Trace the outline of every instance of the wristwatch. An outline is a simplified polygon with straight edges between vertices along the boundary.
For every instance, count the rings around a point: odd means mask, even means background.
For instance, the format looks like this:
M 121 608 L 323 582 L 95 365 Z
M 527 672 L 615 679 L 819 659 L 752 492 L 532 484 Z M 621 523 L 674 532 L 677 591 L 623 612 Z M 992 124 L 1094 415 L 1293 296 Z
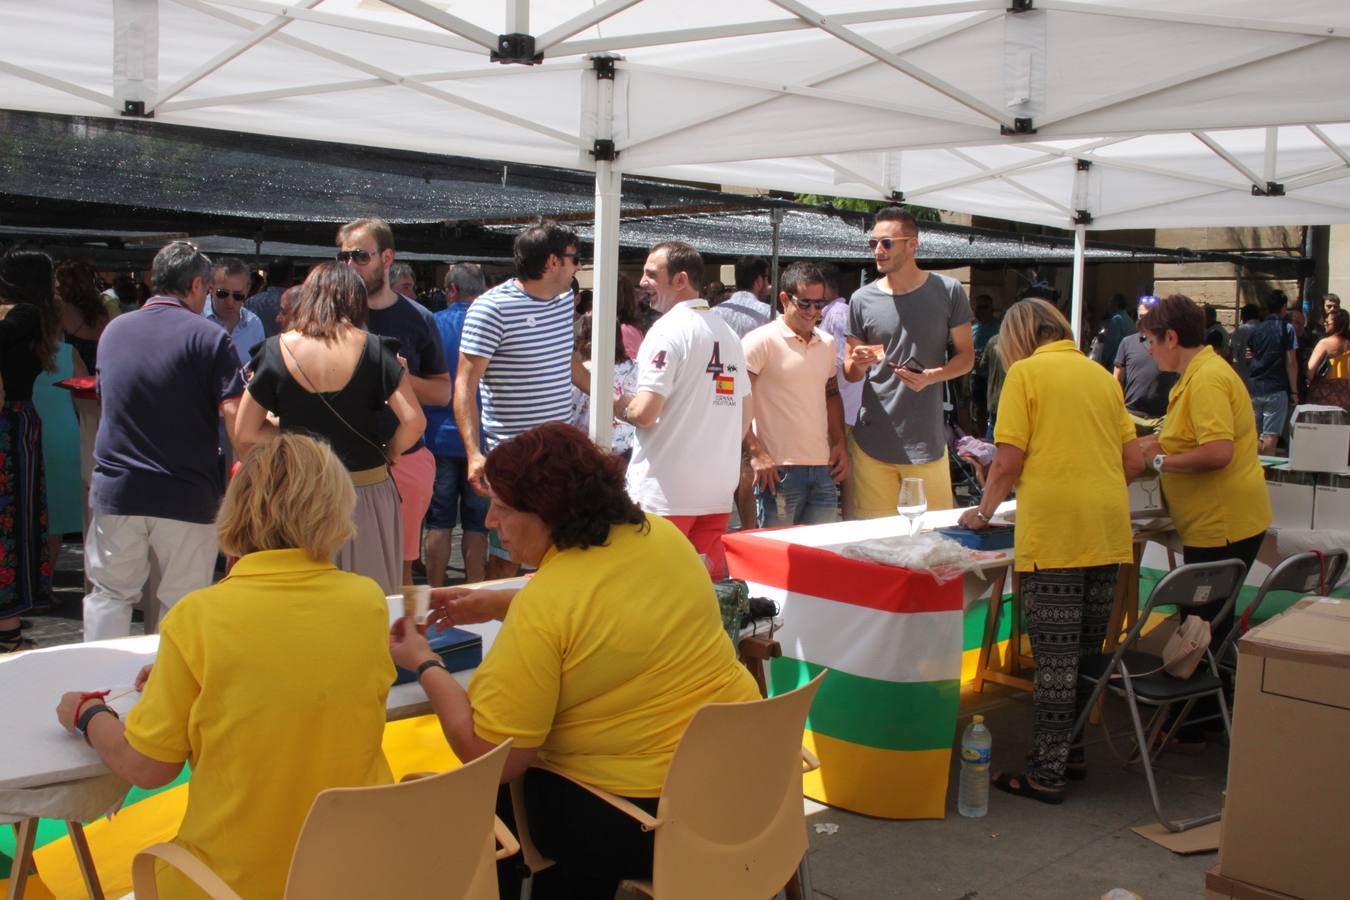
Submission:
M 980 509 L 976 508 L 974 511 L 975 516 L 982 522 L 986 524 L 990 524 L 990 517 L 984 514 Z
M 426 660 L 417 667 L 416 674 L 419 681 L 424 673 L 431 668 L 440 668 L 447 671 L 449 670 L 440 658 Z
M 1164 462 L 1167 457 L 1166 454 L 1159 453 L 1152 459 L 1152 471 L 1161 475 Z

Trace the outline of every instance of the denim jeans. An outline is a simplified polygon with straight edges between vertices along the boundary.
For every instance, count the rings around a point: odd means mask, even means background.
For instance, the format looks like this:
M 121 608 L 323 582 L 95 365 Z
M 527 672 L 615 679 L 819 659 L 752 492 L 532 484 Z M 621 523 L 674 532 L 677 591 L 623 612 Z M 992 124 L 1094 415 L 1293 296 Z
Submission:
M 777 497 L 756 485 L 757 525 L 763 527 L 786 525 L 817 524 L 836 521 L 838 517 L 838 487 L 831 479 L 829 466 L 824 465 L 791 465 L 778 467 L 779 479 Z

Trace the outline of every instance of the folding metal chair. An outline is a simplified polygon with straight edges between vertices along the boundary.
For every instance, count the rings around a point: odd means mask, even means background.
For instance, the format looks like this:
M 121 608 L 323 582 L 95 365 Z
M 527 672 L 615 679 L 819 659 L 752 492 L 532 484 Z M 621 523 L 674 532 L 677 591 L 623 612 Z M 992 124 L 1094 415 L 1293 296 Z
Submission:
M 1292 555 L 1282 561 L 1270 571 L 1250 605 L 1245 610 L 1237 626 L 1230 630 L 1215 655 L 1219 668 L 1231 674 L 1236 672 L 1237 661 L 1236 642 L 1255 619 L 1256 614 L 1268 595 L 1277 592 L 1326 595 L 1334 588 L 1344 574 L 1350 555 L 1345 549 L 1323 551 L 1308 551 Z
M 1157 656 L 1132 649 L 1153 611 L 1159 607 L 1177 607 L 1183 612 L 1217 604 L 1219 611 L 1211 623 L 1220 627 L 1230 614 L 1246 573 L 1246 566 L 1238 559 L 1179 566 L 1163 577 L 1154 588 L 1142 613 L 1110 657 L 1087 657 L 1080 662 L 1080 689 L 1090 683 L 1092 692 L 1072 731 L 1074 739 L 1082 732 L 1097 701 L 1108 687 L 1127 701 L 1154 809 L 1161 824 L 1175 833 L 1219 819 L 1220 812 L 1176 822 L 1164 815 L 1153 771 L 1151 747 L 1174 704 L 1184 704 L 1168 733 L 1168 737 L 1184 722 L 1196 700 L 1211 695 L 1218 698 L 1225 730 L 1231 734 L 1231 722 L 1214 654 L 1208 648 L 1204 656 L 1208 666 L 1199 666 L 1189 678 L 1179 679 L 1161 670 L 1162 660 Z M 1139 711 L 1140 703 L 1156 708 L 1146 733 Z

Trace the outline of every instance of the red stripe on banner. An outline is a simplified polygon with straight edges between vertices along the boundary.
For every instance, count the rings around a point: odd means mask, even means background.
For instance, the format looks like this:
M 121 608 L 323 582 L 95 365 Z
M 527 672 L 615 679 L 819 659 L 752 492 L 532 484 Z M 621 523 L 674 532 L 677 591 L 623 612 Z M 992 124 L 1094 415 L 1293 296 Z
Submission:
M 753 533 L 733 533 L 724 536 L 724 544 L 731 577 L 840 602 L 889 612 L 906 613 L 959 611 L 963 609 L 962 581 L 958 578 L 941 585 L 930 575 L 916 571 L 848 558 L 829 550 L 761 537 Z

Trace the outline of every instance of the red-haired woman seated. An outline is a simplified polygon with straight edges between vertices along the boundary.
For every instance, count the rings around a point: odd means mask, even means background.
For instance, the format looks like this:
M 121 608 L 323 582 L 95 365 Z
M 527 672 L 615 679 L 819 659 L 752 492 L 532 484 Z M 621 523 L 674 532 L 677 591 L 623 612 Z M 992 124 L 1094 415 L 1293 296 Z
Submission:
M 626 797 L 653 813 L 674 750 L 695 710 L 708 703 L 758 699 L 757 688 L 727 638 L 707 572 L 687 539 L 664 519 L 643 513 L 625 493 L 623 459 L 600 451 L 580 430 L 553 422 L 500 444 L 485 460 L 491 503 L 487 518 L 515 562 L 539 568 L 519 592 L 438 590 L 432 621 L 455 623 L 504 619 L 498 637 L 466 691 L 444 669 L 417 631 L 398 622 L 390 641 L 396 663 L 417 672 L 456 756 L 468 761 L 514 737 L 503 780 L 523 774 L 530 835 L 542 853 L 559 863 L 535 887 L 536 896 L 612 897 L 619 879 L 651 876 L 653 838 L 629 818 L 565 778 L 529 765 L 536 759 L 574 779 Z M 503 878 L 502 896 L 514 890 Z

